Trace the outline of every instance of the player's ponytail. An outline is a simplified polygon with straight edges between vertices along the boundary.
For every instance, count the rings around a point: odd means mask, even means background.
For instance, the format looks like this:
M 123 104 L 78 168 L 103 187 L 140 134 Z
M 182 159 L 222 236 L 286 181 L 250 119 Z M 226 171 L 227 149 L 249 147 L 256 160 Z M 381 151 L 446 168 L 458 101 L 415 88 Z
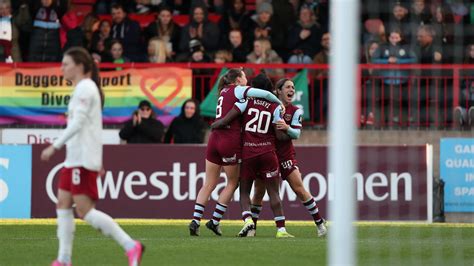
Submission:
M 243 73 L 243 70 L 240 68 L 231 68 L 233 69 L 229 69 L 220 79 L 218 85 L 218 95 L 220 95 L 221 90 L 225 87 L 234 83 L 235 83 L 238 77 L 242 77 Z
M 84 70 L 84 74 L 90 74 L 92 79 L 96 85 L 101 99 L 101 104 L 102 108 L 104 107 L 105 97 L 101 85 L 98 67 L 89 52 L 85 49 L 81 47 L 72 47 L 65 52 L 64 55 L 70 56 L 76 65 L 83 65 Z
M 103 110 L 104 107 L 105 101 L 105 96 L 101 86 L 99 71 L 97 64 L 92 59 L 91 74 L 91 78 L 95 83 L 98 89 L 101 100 L 101 104 Z

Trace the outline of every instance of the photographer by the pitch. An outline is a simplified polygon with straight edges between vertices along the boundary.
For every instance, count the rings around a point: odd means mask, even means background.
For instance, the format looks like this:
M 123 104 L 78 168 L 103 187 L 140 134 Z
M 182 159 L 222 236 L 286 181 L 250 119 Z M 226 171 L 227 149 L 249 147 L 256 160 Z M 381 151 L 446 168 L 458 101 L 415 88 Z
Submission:
M 125 123 L 123 128 L 120 130 L 119 135 L 121 139 L 127 143 L 162 143 L 163 139 L 164 131 L 164 125 L 160 121 L 156 119 L 156 115 L 153 110 L 149 101 L 144 100 L 139 103 L 138 110 L 134 111 L 131 119 Z

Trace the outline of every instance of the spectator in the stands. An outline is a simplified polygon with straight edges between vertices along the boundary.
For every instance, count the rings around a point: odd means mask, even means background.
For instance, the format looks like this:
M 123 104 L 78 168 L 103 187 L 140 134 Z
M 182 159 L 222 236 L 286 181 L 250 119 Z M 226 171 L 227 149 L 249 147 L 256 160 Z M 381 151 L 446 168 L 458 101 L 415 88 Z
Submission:
M 207 8 L 203 4 L 198 4 L 192 7 L 190 15 L 190 22 L 183 28 L 181 33 L 180 48 L 181 51 L 187 51 L 189 43 L 191 39 L 195 39 L 199 40 L 207 52 L 211 53 L 218 49 L 220 39 L 219 30 L 218 26 L 214 23 L 209 21 L 208 18 Z
M 113 23 L 111 31 L 111 36 L 113 39 L 117 39 L 122 42 L 125 56 L 134 62 L 140 62 L 145 61 L 145 55 L 141 38 L 141 29 L 139 23 L 130 19 L 127 14 L 124 8 L 121 4 L 115 4 L 111 6 L 111 11 L 112 19 Z
M 298 63 L 311 64 L 314 57 L 317 52 L 321 49 L 319 43 L 322 33 L 320 28 L 318 24 L 315 23 L 313 11 L 307 6 L 303 5 L 300 10 L 299 15 L 299 19 L 297 23 L 290 29 L 288 36 L 288 47 L 290 50 L 291 55 L 289 59 L 288 58 L 288 63 Z
M 445 55 L 443 63 L 452 63 L 454 58 L 454 37 L 455 29 L 454 31 L 455 24 L 452 10 L 450 5 L 445 4 L 443 5 L 439 5 L 435 7 L 435 14 L 432 25 L 434 30 L 434 43 L 439 46 L 442 50 L 443 55 Z M 460 61 L 457 62 L 460 63 Z
M 378 96 L 375 95 L 378 90 L 378 86 L 375 86 L 380 83 L 378 79 L 371 78 L 371 76 L 374 72 L 373 68 L 366 69 L 364 68 L 362 72 L 363 83 L 362 88 L 361 94 L 362 99 L 361 104 L 361 126 L 367 126 L 369 127 L 375 125 L 375 116 L 374 111 L 376 107 L 376 100 Z M 365 44 L 361 59 L 361 64 L 370 64 L 372 61 L 375 53 L 380 46 L 378 42 L 373 40 Z
M 18 20 L 12 17 L 10 1 L 6 0 L 1 0 L 0 3 L 0 62 L 22 62 L 22 57 L 20 48 L 19 43 L 19 24 Z
M 419 63 L 424 64 L 428 64 L 441 63 L 443 59 L 443 55 L 441 50 L 439 46 L 434 42 L 434 37 L 435 33 L 432 26 L 427 25 L 423 25 L 418 28 L 417 37 L 417 43 L 414 48 L 414 52 L 415 52 Z
M 412 38 L 412 31 L 409 19 L 409 9 L 405 3 L 397 1 L 393 6 L 391 15 L 388 20 L 384 22 L 385 28 L 387 31 L 391 31 L 393 29 L 399 29 L 404 37 L 404 41 L 409 44 Z
M 65 51 L 70 48 L 75 46 L 79 46 L 87 49 L 88 50 L 92 50 L 92 39 L 93 33 L 97 31 L 99 27 L 100 22 L 98 17 L 94 13 L 90 13 L 86 15 L 81 25 L 67 32 L 67 41 L 63 49 Z
M 425 0 L 413 0 L 410 13 L 410 20 L 417 25 L 424 25 L 429 24 L 432 18 L 430 10 L 428 5 L 426 5 Z
M 247 56 L 247 63 L 264 64 L 274 64 L 283 63 L 282 59 L 272 48 L 271 44 L 269 40 L 265 38 L 260 38 L 254 41 L 253 51 Z M 265 70 L 268 75 L 273 78 L 277 78 L 282 77 L 284 73 L 283 69 L 277 68 L 273 68 Z
M 402 70 L 384 70 L 379 73 L 380 76 L 385 77 L 383 81 L 383 97 L 380 104 L 376 104 L 377 107 L 381 106 L 385 106 L 387 111 L 385 116 L 381 118 L 386 121 L 390 121 L 396 124 L 402 123 L 404 118 L 408 118 L 408 114 L 406 112 L 402 113 L 404 111 L 408 110 L 408 101 L 407 88 L 409 83 L 408 76 L 410 71 Z M 400 30 L 396 29 L 392 29 L 389 34 L 388 43 L 386 44 L 381 44 L 374 54 L 372 60 L 373 63 L 382 64 L 401 64 L 416 63 L 416 56 L 409 46 L 404 44 L 402 35 Z M 402 106 L 402 111 L 399 107 Z M 376 110 L 378 116 L 378 110 Z
M 420 79 L 416 88 L 412 90 L 413 96 L 411 97 L 412 101 L 412 110 L 417 110 L 418 114 L 418 120 L 421 125 L 428 125 L 430 121 L 433 122 L 438 117 L 442 117 L 435 113 L 435 101 L 439 104 L 443 103 L 442 98 L 442 94 L 436 87 L 435 78 L 428 78 L 431 77 L 441 76 L 441 72 L 437 70 L 421 70 L 420 76 L 425 77 Z M 418 28 L 417 37 L 417 42 L 413 49 L 416 55 L 418 64 L 437 64 L 442 63 L 444 56 L 440 47 L 434 43 L 434 29 L 429 25 L 423 25 Z M 438 91 L 438 99 L 436 99 L 436 91 Z M 420 107 L 418 111 L 418 103 Z M 429 109 L 425 108 L 429 105 Z M 428 94 L 426 91 L 428 87 Z
M 455 128 L 461 129 L 474 130 L 474 69 L 465 69 L 461 74 L 462 77 L 464 77 L 461 83 L 459 102 L 457 106 L 454 109 L 453 122 Z M 464 64 L 474 64 L 474 44 L 469 44 L 466 49 Z
M 67 10 L 67 1 L 63 0 L 58 1 L 52 0 L 41 0 L 40 3 L 35 2 L 32 6 L 32 14 L 34 14 L 33 28 L 31 34 L 29 52 L 29 62 L 59 62 L 61 59 L 61 51 L 59 31 L 61 25 L 59 21 Z
M 287 29 L 283 30 L 284 29 L 277 29 L 273 21 L 273 8 L 271 4 L 267 2 L 263 2 L 257 6 L 257 15 L 254 20 L 252 41 L 259 39 L 266 39 L 270 41 L 273 48 L 276 43 L 280 48 L 280 44 L 285 43 L 286 45 L 285 38 L 285 33 Z
M 329 59 L 330 47 L 331 39 L 330 34 L 327 32 L 322 35 L 320 43 L 321 45 L 321 51 L 315 55 L 314 60 L 313 58 L 313 63 L 318 65 L 325 64 L 329 64 Z M 315 71 L 315 74 L 318 79 L 319 78 L 323 77 L 327 77 L 328 73 L 328 69 L 319 69 Z
M 109 47 L 112 40 L 111 35 L 111 22 L 108 20 L 101 20 L 99 24 L 99 29 L 93 33 L 91 44 L 91 48 L 92 56 L 99 59 L 99 61 L 110 61 L 110 58 L 107 56 L 110 56 L 107 51 L 107 47 Z
M 172 9 L 167 6 L 162 6 L 159 11 L 156 21 L 150 23 L 144 31 L 145 37 L 148 42 L 152 37 L 157 37 L 165 42 L 174 55 L 179 50 L 181 27 L 174 22 L 173 19 Z
M 117 64 L 121 64 L 130 62 L 130 60 L 125 56 L 124 55 L 123 51 L 123 46 L 120 40 L 112 40 L 110 44 L 110 49 L 109 47 L 108 54 L 109 54 L 108 58 L 110 58 L 110 62 Z M 117 66 L 116 70 L 122 70 L 122 68 Z
M 198 39 L 192 39 L 189 44 L 189 47 L 188 62 L 199 63 L 207 63 L 212 61 L 210 56 L 209 55 L 206 51 L 204 46 L 202 44 Z
M 243 41 L 242 33 L 239 29 L 234 29 L 229 32 L 228 36 L 227 45 L 224 46 L 226 49 L 232 52 L 233 62 L 240 62 L 242 63 L 246 62 L 246 58 L 249 53 L 250 53 L 250 49 L 248 47 Z
M 215 53 L 214 58 L 214 63 L 219 64 L 231 63 L 233 60 L 233 58 L 232 53 L 227 50 L 219 50 Z
M 230 31 L 236 29 L 240 30 L 244 35 L 243 39 L 248 46 L 251 36 L 252 23 L 250 11 L 246 10 L 245 0 L 231 0 L 230 3 L 229 9 L 225 12 L 219 21 L 219 25 L 221 38 L 221 43 L 226 45 Z
M 167 49 L 167 43 L 158 37 L 154 37 L 149 40 L 148 45 L 147 51 L 148 57 L 148 62 L 153 63 L 161 63 L 172 62 L 171 53 L 171 51 Z
M 272 8 L 273 6 L 272 23 L 272 28 L 271 41 L 272 47 L 286 63 L 287 59 L 288 61 L 290 51 L 289 51 L 287 46 L 288 30 L 298 19 L 298 14 L 294 12 L 292 4 L 287 0 L 270 0 Z M 257 9 L 260 8 L 258 4 Z
M 203 143 L 205 134 L 204 130 L 206 126 L 200 115 L 200 111 L 199 102 L 194 99 L 187 99 L 183 104 L 181 108 L 181 112 L 179 116 L 173 119 L 166 133 L 164 141 L 165 143 L 186 144 L 196 144 Z
M 134 111 L 130 120 L 125 123 L 123 128 L 120 130 L 119 135 L 122 140 L 129 144 L 136 144 L 159 143 L 163 143 L 164 128 L 163 124 L 158 120 L 156 119 L 156 115 L 149 101 L 144 100 L 139 103 L 138 109 Z

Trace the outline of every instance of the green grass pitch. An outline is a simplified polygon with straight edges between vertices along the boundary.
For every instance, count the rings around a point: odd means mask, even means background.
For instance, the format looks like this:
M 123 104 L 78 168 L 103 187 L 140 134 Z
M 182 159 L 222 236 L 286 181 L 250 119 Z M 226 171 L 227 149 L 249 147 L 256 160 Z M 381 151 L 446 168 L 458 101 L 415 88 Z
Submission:
M 241 221 L 224 221 L 222 227 L 224 233 L 223 237 L 217 237 L 202 225 L 200 237 L 190 237 L 187 227 L 188 220 L 117 220 L 131 236 L 140 240 L 146 245 L 146 251 L 141 265 L 287 265 L 294 266 L 327 264 L 327 239 L 317 239 L 314 224 L 310 222 L 287 222 L 287 230 L 296 236 L 294 239 L 276 239 L 274 224 L 270 221 L 259 222 L 256 238 L 238 238 L 234 236 L 241 229 Z M 357 230 L 357 259 L 359 265 L 474 265 L 474 225 L 470 224 L 380 223 L 355 222 Z M 57 245 L 55 219 L 40 220 L 0 220 L 0 265 L 48 265 L 57 256 Z M 113 240 L 109 239 L 82 222 L 78 221 L 73 252 L 73 265 L 128 265 L 123 251 Z M 344 257 L 344 249 L 339 252 Z

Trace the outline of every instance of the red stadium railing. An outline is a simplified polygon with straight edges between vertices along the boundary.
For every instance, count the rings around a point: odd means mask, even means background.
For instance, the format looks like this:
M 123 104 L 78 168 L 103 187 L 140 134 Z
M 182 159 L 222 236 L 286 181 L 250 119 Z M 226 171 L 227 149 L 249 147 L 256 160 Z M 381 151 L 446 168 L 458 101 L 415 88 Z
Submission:
M 471 103 L 466 97 L 459 96 L 474 87 L 474 65 L 421 65 L 415 64 L 399 65 L 361 64 L 358 69 L 360 80 L 357 96 L 359 110 L 353 114 L 360 122 L 360 127 L 396 127 L 400 128 L 417 127 L 426 127 L 449 128 L 452 124 L 452 112 L 454 107 L 461 106 L 468 108 Z M 219 73 L 222 68 L 242 67 L 249 70 L 251 79 L 253 75 L 263 69 L 284 69 L 287 76 L 292 77 L 301 69 L 308 68 L 309 99 L 310 119 L 304 123 L 310 126 L 325 127 L 327 123 L 329 84 L 327 75 L 316 76 L 316 73 L 329 69 L 328 65 L 288 64 L 230 64 L 220 65 L 212 63 L 170 63 L 162 64 L 140 63 L 127 63 L 118 65 L 107 63 L 103 63 L 99 65 L 103 69 L 113 69 L 119 66 L 123 68 L 176 67 L 189 68 L 193 70 L 193 97 L 202 101 L 215 83 Z M 0 64 L 2 66 L 33 68 L 53 66 L 59 66 L 55 63 L 14 63 L 12 64 Z M 273 76 L 274 80 L 280 78 Z

